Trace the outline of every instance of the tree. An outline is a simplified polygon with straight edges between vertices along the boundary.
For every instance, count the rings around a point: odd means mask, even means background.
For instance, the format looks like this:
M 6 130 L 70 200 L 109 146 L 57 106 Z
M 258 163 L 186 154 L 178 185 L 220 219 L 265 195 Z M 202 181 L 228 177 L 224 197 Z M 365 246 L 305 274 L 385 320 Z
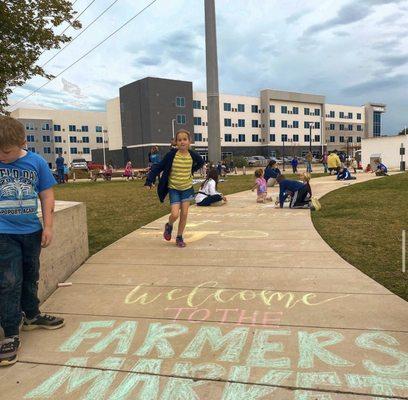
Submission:
M 80 22 L 75 19 L 75 12 L 72 7 L 72 1 L 66 0 L 0 0 L 0 114 L 4 114 L 8 105 L 8 95 L 12 93 L 12 88 L 23 85 L 29 78 L 38 75 L 49 79 L 53 77 L 36 63 L 42 53 L 47 50 L 60 48 L 63 43 L 69 42 L 72 38 L 64 34 L 56 34 L 55 29 L 65 22 L 77 29 L 81 28 Z
M 398 134 L 399 135 L 404 135 L 408 134 L 408 129 L 406 128 L 402 129 Z

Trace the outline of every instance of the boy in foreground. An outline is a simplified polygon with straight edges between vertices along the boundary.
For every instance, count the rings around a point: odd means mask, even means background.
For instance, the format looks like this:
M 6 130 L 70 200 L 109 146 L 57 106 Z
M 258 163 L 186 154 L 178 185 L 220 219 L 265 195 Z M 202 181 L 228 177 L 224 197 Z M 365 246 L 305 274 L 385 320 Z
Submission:
M 64 319 L 40 313 L 39 308 L 39 300 L 37 296 L 40 264 L 39 260 L 41 247 L 46 247 L 52 242 L 52 234 L 54 203 L 54 194 L 52 188 L 56 182 L 45 160 L 36 154 L 23 149 L 26 144 L 24 127 L 16 120 L 10 117 L 0 116 L 0 324 L 3 329 L 5 338 L 0 339 L 0 366 L 13 365 L 17 360 L 17 354 L 20 346 L 19 329 L 30 330 L 42 328 L 47 329 L 57 329 L 64 325 Z M 44 226 L 42 226 L 37 215 L 38 207 L 38 196 L 41 203 Z

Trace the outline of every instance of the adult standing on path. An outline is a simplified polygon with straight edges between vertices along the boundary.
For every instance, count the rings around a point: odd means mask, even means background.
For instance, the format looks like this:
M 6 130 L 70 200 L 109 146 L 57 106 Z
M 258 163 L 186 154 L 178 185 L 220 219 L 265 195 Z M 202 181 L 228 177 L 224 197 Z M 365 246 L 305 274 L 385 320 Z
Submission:
M 325 151 L 322 156 L 322 162 L 324 169 L 324 173 L 327 173 L 328 171 L 328 156 L 326 151 Z
M 312 168 L 313 154 L 309 151 L 306 156 L 306 172 L 311 173 L 312 173 Z
M 56 160 L 57 176 L 58 180 L 58 184 L 60 184 L 65 183 L 64 170 L 64 163 L 65 161 L 60 152 Z
M 293 173 L 297 173 L 298 160 L 296 156 L 291 160 L 291 164 L 293 172 Z

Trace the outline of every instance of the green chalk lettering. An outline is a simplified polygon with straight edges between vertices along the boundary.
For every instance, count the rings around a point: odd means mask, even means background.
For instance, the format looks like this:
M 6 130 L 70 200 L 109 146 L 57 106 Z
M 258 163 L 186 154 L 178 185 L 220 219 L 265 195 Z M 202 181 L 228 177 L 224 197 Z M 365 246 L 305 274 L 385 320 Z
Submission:
M 219 361 L 235 362 L 239 362 L 240 355 L 246 342 L 249 329 L 244 327 L 236 328 L 224 335 L 219 327 L 203 326 L 199 330 L 195 337 L 189 344 L 181 355 L 181 358 L 190 358 L 195 359 L 200 357 L 206 342 L 208 341 L 213 352 L 218 351 L 224 347 L 226 348 L 218 358 Z
M 106 392 L 114 380 L 118 372 L 117 370 L 122 366 L 124 359 L 120 358 L 109 357 L 95 367 L 99 369 L 91 369 L 79 368 L 86 366 L 88 358 L 83 357 L 72 358 L 67 362 L 65 366 L 58 371 L 39 386 L 25 395 L 24 399 L 43 398 L 61 398 L 54 394 L 67 382 L 65 394 L 70 394 L 84 385 L 93 381 L 90 388 L 87 391 L 80 399 L 83 400 L 98 400 L 104 397 Z
M 109 345 L 115 341 L 119 341 L 113 354 L 127 354 L 135 334 L 137 325 L 137 321 L 125 321 L 116 328 L 107 336 L 102 340 L 94 345 L 88 352 L 99 353 L 106 349 Z
M 72 352 L 77 350 L 77 349 L 85 339 L 93 339 L 98 338 L 103 334 L 100 332 L 88 332 L 91 330 L 97 328 L 103 328 L 112 327 L 116 321 L 110 320 L 105 321 L 93 321 L 81 322 L 79 327 L 75 333 L 65 342 L 60 346 L 60 351 L 65 352 Z
M 387 377 L 381 377 L 373 375 L 366 375 L 368 376 L 353 374 L 346 374 L 346 378 L 349 388 L 354 389 L 372 388 L 370 392 L 374 395 L 383 395 L 394 396 L 393 387 L 404 392 L 401 393 L 407 395 L 408 385 L 408 379 L 391 378 Z
M 289 330 L 271 330 L 263 329 L 261 330 L 256 330 L 247 361 L 247 366 L 278 368 L 290 368 L 290 359 L 286 357 L 271 359 L 265 359 L 265 353 L 270 352 L 283 352 L 283 344 L 276 342 L 268 342 L 268 339 L 272 336 L 284 335 L 287 336 L 291 333 Z
M 142 400 L 152 400 L 157 399 L 159 390 L 160 376 L 159 376 L 162 360 L 154 359 L 141 359 L 133 366 L 131 374 L 130 372 L 109 398 L 109 400 L 126 400 L 132 393 L 132 392 L 139 382 L 143 383 L 142 389 L 139 391 L 137 399 Z M 133 395 L 132 398 L 136 398 Z
M 321 372 L 317 373 L 311 372 L 299 372 L 297 375 L 297 386 L 305 388 L 315 388 L 316 386 L 325 385 L 341 387 L 341 382 L 339 378 L 336 373 L 332 372 Z M 332 397 L 327 393 L 320 393 L 302 390 L 298 390 L 300 391 L 296 391 L 295 398 L 297 400 L 332 400 Z
M 223 378 L 226 370 L 220 365 L 212 363 L 206 363 L 195 365 L 188 362 L 184 362 L 180 363 L 176 363 L 173 368 L 172 374 L 180 376 L 193 377 L 200 376 L 196 379 L 180 378 L 170 378 L 167 383 L 159 400 L 200 400 L 195 391 L 195 388 L 204 384 L 211 384 L 211 382 L 204 380 L 196 380 L 200 378 L 215 379 Z
M 147 355 L 155 348 L 157 349 L 158 357 L 161 358 L 168 358 L 173 357 L 175 353 L 170 343 L 167 338 L 169 338 L 188 333 L 188 329 L 185 325 L 178 324 L 172 323 L 174 324 L 151 323 L 149 327 L 148 333 L 142 346 L 136 351 L 135 355 L 142 357 Z
M 395 377 L 402 376 L 408 374 L 408 353 L 389 347 L 378 344 L 374 341 L 382 341 L 389 345 L 396 346 L 401 345 L 396 339 L 387 333 L 379 332 L 368 332 L 360 335 L 356 340 L 356 344 L 360 347 L 370 350 L 376 350 L 398 359 L 398 364 L 386 366 L 377 364 L 370 360 L 363 360 L 363 364 L 367 370 L 372 373 L 377 374 Z
M 298 331 L 299 353 L 298 368 L 314 368 L 314 357 L 318 358 L 322 361 L 329 365 L 341 367 L 346 366 L 353 366 L 354 364 L 344 359 L 325 349 L 326 346 L 333 345 L 341 342 L 345 338 L 341 333 L 333 331 L 320 331 L 312 333 Z M 318 339 L 327 337 L 327 340 L 319 342 Z
M 222 400 L 255 400 L 271 394 L 276 390 L 276 387 L 259 386 L 240 383 L 227 383 L 224 390 Z M 293 373 L 290 371 L 283 371 L 271 370 L 265 375 L 264 375 L 258 383 L 260 384 L 279 385 L 288 378 Z M 250 374 L 250 368 L 245 366 L 235 366 L 231 368 L 229 380 L 232 381 L 248 382 Z

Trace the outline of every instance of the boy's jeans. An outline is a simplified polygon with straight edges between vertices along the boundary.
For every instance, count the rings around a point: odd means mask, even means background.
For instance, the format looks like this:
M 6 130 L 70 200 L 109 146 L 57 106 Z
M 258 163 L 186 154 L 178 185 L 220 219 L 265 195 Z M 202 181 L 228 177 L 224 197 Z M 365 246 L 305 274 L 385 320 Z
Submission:
M 29 319 L 33 318 L 39 314 L 39 300 L 37 295 L 40 265 L 39 260 L 41 249 L 41 242 L 42 230 L 29 234 L 4 234 L 0 233 L 0 324 L 4 331 L 6 337 L 19 334 L 19 325 L 21 321 L 23 310 Z

